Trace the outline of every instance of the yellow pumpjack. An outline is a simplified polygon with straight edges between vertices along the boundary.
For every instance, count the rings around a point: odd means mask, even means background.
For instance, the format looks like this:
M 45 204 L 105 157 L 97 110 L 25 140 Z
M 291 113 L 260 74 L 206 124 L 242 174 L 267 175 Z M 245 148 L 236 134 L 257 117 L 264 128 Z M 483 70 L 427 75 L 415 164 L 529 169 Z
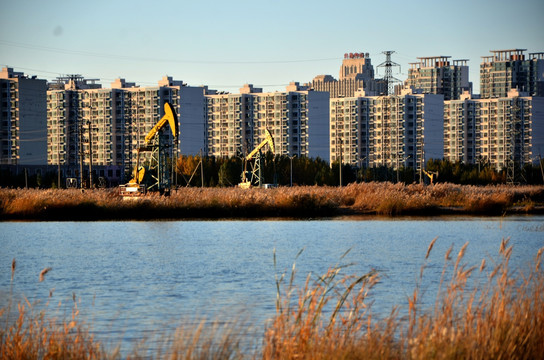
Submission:
M 253 186 L 253 183 L 257 183 L 258 188 L 262 186 L 262 179 L 260 163 L 260 156 L 262 148 L 268 145 L 271 152 L 274 154 L 274 142 L 273 138 L 268 129 L 265 129 L 265 139 L 252 151 L 244 158 L 244 170 L 242 174 L 242 182 L 238 184 L 238 187 L 245 189 L 247 189 Z M 254 160 L 251 179 L 248 179 L 247 162 L 253 160 Z M 255 155 L 259 154 L 259 156 Z
M 430 184 L 433 185 L 435 176 L 438 177 L 438 171 L 427 171 L 424 169 L 422 169 L 422 170 L 426 176 L 428 176 L 430 180 Z
M 146 194 L 147 188 L 145 184 L 142 184 L 146 175 L 146 168 L 140 165 L 140 153 L 144 151 L 154 151 L 158 149 L 160 140 L 158 139 L 159 133 L 168 124 L 174 138 L 174 144 L 176 144 L 179 131 L 179 128 L 177 116 L 170 103 L 165 102 L 164 107 L 164 115 L 154 127 L 150 131 L 146 136 L 144 140 L 144 146 L 137 148 L 137 158 L 136 163 L 131 180 L 126 184 L 120 186 L 120 195 L 126 198 L 132 198 L 141 196 Z M 158 188 L 161 189 L 159 174 L 156 178 L 159 183 Z

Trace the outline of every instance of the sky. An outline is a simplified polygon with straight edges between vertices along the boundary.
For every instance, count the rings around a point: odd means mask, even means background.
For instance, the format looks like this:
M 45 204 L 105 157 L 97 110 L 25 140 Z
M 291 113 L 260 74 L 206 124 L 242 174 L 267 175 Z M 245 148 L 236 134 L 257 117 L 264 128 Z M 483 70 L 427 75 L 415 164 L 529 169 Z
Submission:
M 453 59 L 469 59 L 469 80 L 473 82 L 475 93 L 479 93 L 479 68 L 481 57 L 490 55 L 490 50 L 525 49 L 529 52 L 544 52 L 544 0 L 464 0 L 452 1 L 430 0 L 338 0 L 334 1 L 278 0 L 169 1 L 111 0 L 0 0 L 0 66 L 52 81 L 59 76 L 78 74 L 90 79 L 97 79 L 106 88 L 118 77 L 141 86 L 154 86 L 166 74 L 191 86 L 207 85 L 212 89 L 235 92 L 247 82 L 266 91 L 284 90 L 291 80 L 306 84 L 319 74 L 328 74 L 337 78 L 344 54 L 352 52 L 369 53 L 377 77 L 383 77 L 384 71 L 376 66 L 386 61 L 383 51 L 393 51 L 392 60 L 401 66 L 393 69 L 393 76 L 405 81 L 410 63 L 418 61 L 416 57 L 435 56 L 449 56 Z

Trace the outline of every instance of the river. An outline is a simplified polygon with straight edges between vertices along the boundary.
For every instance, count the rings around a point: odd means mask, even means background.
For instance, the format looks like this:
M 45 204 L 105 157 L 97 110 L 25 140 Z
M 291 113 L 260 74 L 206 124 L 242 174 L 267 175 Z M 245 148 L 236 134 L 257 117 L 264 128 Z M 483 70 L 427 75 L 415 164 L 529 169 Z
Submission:
M 362 275 L 375 268 L 382 279 L 372 292 L 373 310 L 378 316 L 387 315 L 394 305 L 405 307 L 407 298 L 413 291 L 430 242 L 438 237 L 427 263 L 422 288 L 427 290 L 426 304 L 432 304 L 444 262 L 444 254 L 452 245 L 454 258 L 463 244 L 469 243 L 464 260 L 469 265 L 479 266 L 484 257 L 489 265 L 499 258 L 498 251 L 502 239 L 509 238 L 514 251 L 510 264 L 513 269 L 524 269 L 544 244 L 544 216 L 479 217 L 404 217 L 400 218 L 354 217 L 299 221 L 279 220 L 200 221 L 94 222 L 0 222 L 0 262 L 4 270 L 0 272 L 0 308 L 25 298 L 38 309 L 48 306 L 48 313 L 68 314 L 75 298 L 81 316 L 91 327 L 98 339 L 127 348 L 136 341 L 157 330 L 177 326 L 180 322 L 201 317 L 232 319 L 244 314 L 254 323 L 263 324 L 275 314 L 275 273 L 290 273 L 297 254 L 303 248 L 302 254 L 296 259 L 297 284 L 302 284 L 308 273 L 319 275 L 335 264 L 351 264 L 343 273 Z M 17 261 L 12 285 L 10 266 L 13 258 Z M 45 267 L 51 268 L 41 283 L 38 274 Z M 274 251 L 277 262 L 274 267 Z

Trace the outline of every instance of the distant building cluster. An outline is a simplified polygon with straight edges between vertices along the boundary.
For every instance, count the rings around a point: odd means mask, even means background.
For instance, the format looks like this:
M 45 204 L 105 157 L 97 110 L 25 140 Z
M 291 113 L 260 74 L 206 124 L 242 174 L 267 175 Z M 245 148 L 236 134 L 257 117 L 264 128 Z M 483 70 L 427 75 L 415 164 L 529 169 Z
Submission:
M 274 138 L 276 155 L 318 157 L 332 162 L 340 162 L 360 168 L 378 167 L 423 169 L 428 159 L 444 159 L 471 164 L 486 164 L 499 170 L 533 163 L 544 151 L 544 53 L 528 53 L 522 49 L 492 51 L 480 64 L 480 95 L 473 94 L 467 59 L 451 60 L 450 56 L 422 57 L 410 65 L 407 80 L 395 86 L 395 93 L 390 93 L 390 79 L 376 77 L 368 53 L 345 53 L 338 80 L 330 75 L 318 75 L 309 83 L 291 82 L 284 91 L 266 92 L 247 83 L 235 94 L 220 92 L 203 87 L 194 87 L 166 76 L 155 86 L 142 87 L 118 78 L 107 88 L 79 75 L 60 77 L 52 83 L 4 67 L 0 75 L 0 164 L 21 165 L 61 165 L 66 178 L 84 172 L 88 164 L 93 164 L 101 175 L 123 181 L 135 164 L 136 151 L 143 143 L 145 136 L 163 115 L 163 102 L 172 104 L 180 121 L 179 156 L 200 154 L 218 157 L 244 156 L 263 140 L 267 128 Z

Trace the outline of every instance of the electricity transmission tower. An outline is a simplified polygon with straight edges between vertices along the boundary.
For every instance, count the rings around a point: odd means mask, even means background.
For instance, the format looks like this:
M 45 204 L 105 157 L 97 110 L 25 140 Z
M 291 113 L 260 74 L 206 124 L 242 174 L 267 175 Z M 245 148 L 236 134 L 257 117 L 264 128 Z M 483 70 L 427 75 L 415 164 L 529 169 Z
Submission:
M 395 83 L 403 82 L 392 75 L 392 67 L 399 67 L 400 72 L 400 65 L 396 63 L 391 60 L 391 56 L 395 51 L 383 51 L 382 53 L 386 55 L 386 61 L 376 67 L 381 67 L 385 68 L 385 74 L 383 79 L 385 80 L 387 89 L 387 95 L 392 95 L 394 92 L 394 87 Z

